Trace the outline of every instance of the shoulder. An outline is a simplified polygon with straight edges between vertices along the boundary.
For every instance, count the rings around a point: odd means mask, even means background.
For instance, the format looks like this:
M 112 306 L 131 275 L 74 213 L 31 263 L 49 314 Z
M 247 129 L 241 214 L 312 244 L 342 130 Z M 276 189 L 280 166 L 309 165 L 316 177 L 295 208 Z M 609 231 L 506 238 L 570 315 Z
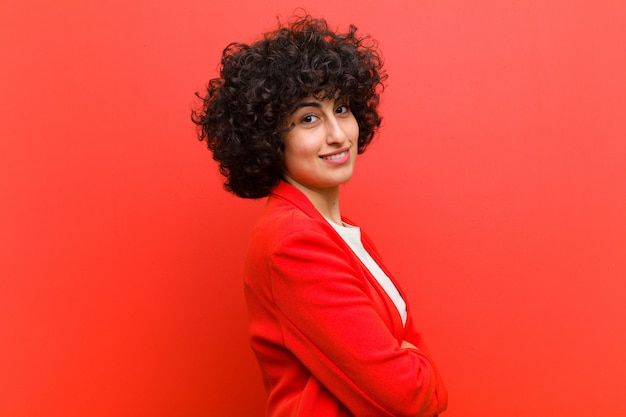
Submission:
M 355 258 L 347 244 L 322 215 L 317 211 L 304 194 L 290 185 L 283 182 L 272 192 L 262 213 L 252 232 L 248 253 L 247 261 L 249 265 L 254 265 L 256 270 L 278 260 L 297 259 L 302 263 L 311 263 L 332 258 L 355 267 Z
M 321 215 L 311 215 L 289 201 L 278 198 L 270 197 L 266 206 L 261 216 L 254 227 L 252 234 L 252 243 L 262 246 L 268 250 L 282 245 L 286 241 L 297 239 L 332 238 L 335 233 L 333 229 Z
M 302 232 L 320 233 L 324 235 L 335 233 L 333 229 L 303 193 L 286 182 L 280 182 L 268 197 L 267 203 L 253 231 L 253 239 L 263 238 L 275 243 L 290 234 Z

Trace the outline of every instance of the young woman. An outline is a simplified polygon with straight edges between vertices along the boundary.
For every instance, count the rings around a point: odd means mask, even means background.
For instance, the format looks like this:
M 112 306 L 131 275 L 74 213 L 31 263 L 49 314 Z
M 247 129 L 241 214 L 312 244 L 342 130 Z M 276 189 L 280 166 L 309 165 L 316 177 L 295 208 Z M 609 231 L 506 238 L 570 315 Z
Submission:
M 250 318 L 251 345 L 260 365 L 268 393 L 267 417 L 367 417 L 436 416 L 447 407 L 447 392 L 421 336 L 416 330 L 405 296 L 366 235 L 340 212 L 340 186 L 351 178 L 358 154 L 364 152 L 381 122 L 377 108 L 384 75 L 378 50 L 368 37 L 358 37 L 354 26 L 346 33 L 331 32 L 325 21 L 304 15 L 250 45 L 232 43 L 223 53 L 220 77 L 210 81 L 201 106 L 192 116 L 199 129 L 199 138 L 206 141 L 226 180 L 225 188 L 243 198 L 268 197 L 267 205 L 253 232 L 245 269 L 245 292 Z

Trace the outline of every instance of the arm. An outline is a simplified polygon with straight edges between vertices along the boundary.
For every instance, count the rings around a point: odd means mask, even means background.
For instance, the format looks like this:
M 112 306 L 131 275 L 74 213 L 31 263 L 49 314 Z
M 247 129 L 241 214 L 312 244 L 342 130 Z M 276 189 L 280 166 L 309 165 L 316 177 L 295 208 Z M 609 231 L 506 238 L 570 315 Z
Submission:
M 379 416 L 435 416 L 440 409 L 436 393 L 437 377 L 429 358 L 418 349 L 411 348 L 412 343 L 402 344 L 390 332 L 370 296 L 372 290 L 360 275 L 360 267 L 354 264 L 337 243 L 320 233 L 309 229 L 291 234 L 281 241 L 272 252 L 270 263 L 273 297 L 277 308 L 286 345 L 324 386 L 356 415 Z
M 447 409 L 448 401 L 448 394 L 447 389 L 441 377 L 434 364 L 429 350 L 423 339 L 422 335 L 415 330 L 411 317 L 410 316 L 405 329 L 405 340 L 402 341 L 401 347 L 408 349 L 416 349 L 428 357 L 433 365 L 436 389 L 435 394 L 437 397 L 438 408 L 437 409 L 438 413 L 441 413 Z

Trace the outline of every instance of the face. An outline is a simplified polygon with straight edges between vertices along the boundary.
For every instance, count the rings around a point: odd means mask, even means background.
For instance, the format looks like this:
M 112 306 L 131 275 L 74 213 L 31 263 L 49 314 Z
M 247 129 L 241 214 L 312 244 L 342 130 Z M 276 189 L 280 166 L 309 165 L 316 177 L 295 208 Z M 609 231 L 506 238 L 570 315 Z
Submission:
M 338 190 L 338 186 L 349 180 L 353 173 L 357 155 L 359 128 L 358 124 L 347 103 L 339 100 L 329 99 L 320 100 L 310 96 L 300 101 L 286 121 L 291 128 L 284 136 L 284 163 L 285 169 L 284 176 L 287 181 L 308 195 L 312 193 L 322 193 Z

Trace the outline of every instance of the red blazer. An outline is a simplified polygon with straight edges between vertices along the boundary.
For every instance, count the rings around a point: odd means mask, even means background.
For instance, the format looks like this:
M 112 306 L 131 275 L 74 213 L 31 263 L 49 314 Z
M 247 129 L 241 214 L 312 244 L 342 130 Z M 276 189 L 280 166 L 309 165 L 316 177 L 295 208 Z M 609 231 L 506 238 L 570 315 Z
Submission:
M 435 416 L 447 407 L 447 392 L 420 334 L 415 329 L 410 309 L 405 327 L 396 308 L 383 289 L 342 239 L 300 191 L 282 181 L 270 195 L 265 209 L 253 232 L 245 269 L 245 292 L 250 318 L 251 345 L 257 357 L 268 393 L 267 417 L 398 417 Z M 385 272 L 393 279 L 368 238 L 362 235 L 364 246 Z M 416 345 L 420 350 L 399 348 L 403 339 Z

